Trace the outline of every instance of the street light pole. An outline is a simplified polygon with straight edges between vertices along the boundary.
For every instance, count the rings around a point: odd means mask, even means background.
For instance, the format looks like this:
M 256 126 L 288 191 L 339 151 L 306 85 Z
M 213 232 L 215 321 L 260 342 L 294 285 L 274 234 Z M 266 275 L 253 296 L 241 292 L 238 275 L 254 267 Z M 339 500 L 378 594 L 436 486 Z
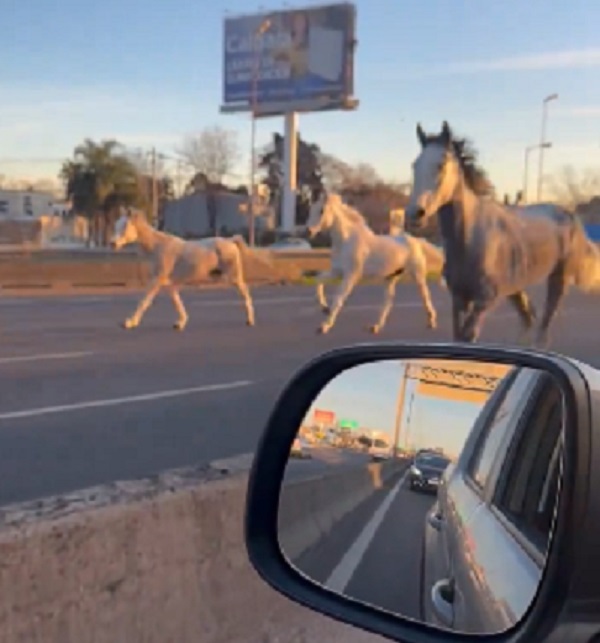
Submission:
M 537 201 L 540 202 L 542 197 L 543 175 L 543 166 L 545 142 L 547 119 L 547 111 L 548 103 L 558 99 L 558 93 L 548 95 L 543 101 L 543 107 L 542 120 L 540 144 L 538 176 Z
M 538 144 L 527 146 L 525 149 L 525 156 L 523 176 L 523 190 L 522 194 L 523 198 L 523 204 L 528 204 L 528 181 L 529 155 L 532 150 L 540 149 L 540 154 L 544 148 L 545 149 L 552 147 L 552 142 L 546 142 L 541 146 Z
M 249 224 L 249 243 L 252 248 L 255 244 L 255 181 L 256 167 L 255 150 L 256 128 L 257 104 L 257 93 L 258 79 L 260 68 L 260 49 L 257 47 L 258 41 L 271 26 L 271 21 L 268 19 L 264 19 L 255 32 L 253 40 L 253 63 L 252 76 L 251 99 L 251 144 L 250 157 Z

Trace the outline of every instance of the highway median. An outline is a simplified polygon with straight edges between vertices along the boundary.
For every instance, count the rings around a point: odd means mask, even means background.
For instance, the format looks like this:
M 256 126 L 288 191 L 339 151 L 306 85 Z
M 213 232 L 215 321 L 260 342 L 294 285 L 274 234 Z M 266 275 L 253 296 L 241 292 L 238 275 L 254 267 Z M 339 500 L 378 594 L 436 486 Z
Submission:
M 143 480 L 113 483 L 73 493 L 0 508 L 0 589 L 3 599 L 0 611 L 0 641 L 43 641 L 47 643 L 165 643 L 169 641 L 196 643 L 212 642 L 247 643 L 270 641 L 321 640 L 355 643 L 373 643 L 377 638 L 313 613 L 275 593 L 260 580 L 249 564 L 243 540 L 243 518 L 250 455 L 202 467 L 173 470 Z M 390 465 L 368 465 L 368 473 L 346 470 L 338 482 L 331 478 L 325 487 L 309 480 L 303 491 L 296 485 L 293 492 L 299 503 L 303 492 L 313 496 L 299 507 L 320 509 L 321 530 L 354 502 L 350 496 L 361 497 L 390 471 Z M 305 530 L 295 517 L 288 516 L 295 529 Z

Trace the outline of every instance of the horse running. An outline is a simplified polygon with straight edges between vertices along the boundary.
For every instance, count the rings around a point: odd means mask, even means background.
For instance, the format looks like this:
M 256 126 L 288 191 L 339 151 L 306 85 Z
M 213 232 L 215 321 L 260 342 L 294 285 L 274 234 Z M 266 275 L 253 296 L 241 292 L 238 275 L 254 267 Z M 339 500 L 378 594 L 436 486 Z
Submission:
M 549 328 L 569 286 L 573 284 L 585 291 L 600 290 L 600 251 L 588 238 L 579 217 L 555 204 L 540 204 L 516 208 L 504 206 L 489 198 L 481 197 L 474 193 L 468 179 L 470 169 L 459 155 L 448 124 L 444 121 L 441 134 L 428 137 L 419 124 L 416 131 L 422 150 L 413 165 L 413 187 L 406 213 L 407 222 L 417 229 L 423 226 L 429 218 L 438 215 L 445 253 L 444 276 L 452 296 L 454 340 L 472 342 L 477 341 L 486 314 L 503 298 L 507 298 L 518 312 L 524 331 L 528 332 L 535 322 L 536 314 L 525 292 L 528 287 L 547 281 L 547 292 L 545 310 L 535 340 L 538 345 L 545 346 L 549 343 Z
M 179 293 L 182 286 L 193 281 L 197 281 L 222 274 L 228 277 L 241 295 L 245 306 L 247 325 L 254 326 L 255 319 L 252 299 L 244 277 L 243 258 L 250 250 L 241 236 L 226 238 L 216 237 L 202 243 L 187 241 L 173 235 L 154 229 L 147 221 L 142 211 L 127 209 L 115 223 L 115 231 L 110 245 L 117 250 L 130 243 L 138 243 L 143 251 L 151 260 L 153 267 L 153 272 L 149 288 L 132 316 L 123 321 L 123 328 L 130 329 L 137 327 L 156 296 L 163 287 L 167 288 L 178 315 L 174 328 L 182 331 L 188 323 L 188 316 Z
M 428 327 L 437 328 L 437 316 L 427 283 L 428 269 L 441 271 L 444 261 L 442 251 L 426 241 L 407 234 L 399 237 L 382 236 L 375 234 L 358 211 L 343 202 L 339 194 L 323 192 L 312 205 L 307 224 L 308 233 L 311 237 L 323 230 L 329 230 L 332 238 L 332 254 L 330 270 L 320 273 L 317 279 L 317 298 L 321 309 L 329 316 L 319 327 L 319 333 L 326 333 L 332 328 L 345 301 L 362 277 L 382 279 L 386 284 L 384 300 L 377 322 L 369 328 L 371 332 L 377 334 L 384 326 L 393 304 L 397 282 L 406 271 L 417 283 L 428 318 Z M 327 304 L 324 291 L 324 281 L 336 277 L 342 279 L 331 308 Z

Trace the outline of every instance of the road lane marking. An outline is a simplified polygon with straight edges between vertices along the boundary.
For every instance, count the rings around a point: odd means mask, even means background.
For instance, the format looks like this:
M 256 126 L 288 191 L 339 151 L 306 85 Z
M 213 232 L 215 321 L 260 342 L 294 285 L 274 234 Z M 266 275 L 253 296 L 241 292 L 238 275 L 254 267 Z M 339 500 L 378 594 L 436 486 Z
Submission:
M 10 364 L 14 363 L 38 361 L 76 359 L 76 358 L 89 357 L 95 353 L 91 351 L 81 351 L 77 352 L 54 353 L 46 354 L 27 355 L 19 356 L 14 356 L 0 357 L 0 364 Z
M 146 402 L 169 398 L 179 397 L 202 393 L 230 390 L 249 386 L 254 382 L 247 380 L 233 382 L 201 386 L 182 389 L 166 390 L 150 393 L 110 399 L 86 401 L 75 403 L 0 413 L 0 420 L 27 418 L 45 415 L 69 412 L 91 408 L 108 407 L 141 402 Z
M 325 587 L 340 594 L 344 593 L 346 588 L 351 580 L 384 520 L 391 506 L 405 482 L 409 472 L 408 469 L 387 495 L 360 534 L 342 558 L 325 583 Z

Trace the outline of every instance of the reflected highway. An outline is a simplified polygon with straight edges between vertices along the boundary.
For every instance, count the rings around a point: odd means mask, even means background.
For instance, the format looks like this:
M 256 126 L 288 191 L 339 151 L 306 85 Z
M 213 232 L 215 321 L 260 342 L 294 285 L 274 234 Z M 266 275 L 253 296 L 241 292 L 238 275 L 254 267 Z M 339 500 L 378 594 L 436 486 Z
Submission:
M 412 618 L 421 620 L 420 611 L 420 567 L 425 519 L 435 500 L 435 495 L 411 491 L 408 487 L 405 471 L 393 477 L 355 510 L 339 521 L 330 534 L 301 555 L 294 564 L 311 578 L 337 592 L 384 609 Z

